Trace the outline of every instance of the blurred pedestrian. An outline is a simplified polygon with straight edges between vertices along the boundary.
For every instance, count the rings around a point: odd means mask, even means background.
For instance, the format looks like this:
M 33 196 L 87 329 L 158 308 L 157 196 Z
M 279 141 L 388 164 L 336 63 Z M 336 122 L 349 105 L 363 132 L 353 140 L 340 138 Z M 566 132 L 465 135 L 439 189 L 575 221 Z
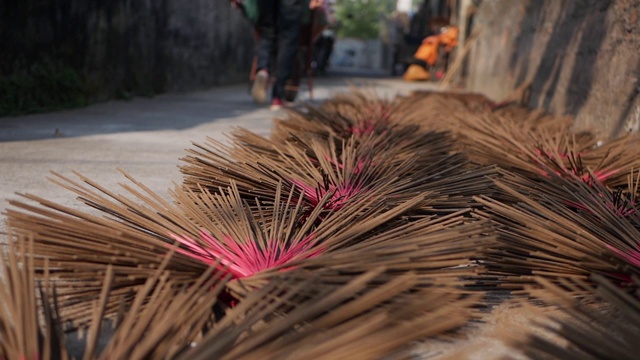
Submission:
M 271 109 L 277 109 L 284 106 L 285 90 L 285 85 L 292 75 L 300 45 L 300 39 L 303 23 L 309 16 L 309 11 L 323 6 L 325 0 L 230 0 L 232 5 L 241 9 L 245 15 L 253 24 L 257 33 L 257 40 L 255 52 L 257 61 L 256 72 L 251 90 L 251 94 L 255 102 L 262 104 L 266 103 L 268 99 L 268 89 L 271 70 L 275 64 L 275 81 L 271 90 Z M 272 64 L 273 54 L 277 54 L 276 63 Z
M 283 106 L 284 90 L 285 83 L 291 75 L 299 45 L 299 41 L 302 19 L 307 1 L 303 0 L 258 0 L 258 15 L 256 23 L 256 29 L 258 33 L 258 40 L 256 46 L 257 70 L 251 92 L 254 101 L 258 103 L 266 103 L 268 82 L 270 76 L 269 72 L 271 68 L 272 54 L 277 53 L 275 81 L 271 93 L 271 108 L 278 108 Z M 280 47 L 276 48 L 279 43 Z
M 335 42 L 335 30 L 331 28 L 327 28 L 322 31 L 322 33 L 316 41 L 314 45 L 314 50 L 313 54 L 314 58 L 314 75 L 323 75 L 326 71 L 329 66 L 329 60 L 332 53 Z

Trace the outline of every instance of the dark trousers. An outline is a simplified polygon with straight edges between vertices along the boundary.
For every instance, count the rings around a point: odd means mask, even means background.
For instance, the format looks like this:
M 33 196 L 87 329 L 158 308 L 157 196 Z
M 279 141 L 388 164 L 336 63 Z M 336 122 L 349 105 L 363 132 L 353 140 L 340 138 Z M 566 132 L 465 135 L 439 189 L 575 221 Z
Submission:
M 256 25 L 259 35 L 259 39 L 256 46 L 257 68 L 271 70 L 272 54 L 277 53 L 276 71 L 275 76 L 276 80 L 272 90 L 272 97 L 283 98 L 285 84 L 292 74 L 299 46 L 301 27 L 306 8 L 309 0 L 258 0 L 258 17 Z

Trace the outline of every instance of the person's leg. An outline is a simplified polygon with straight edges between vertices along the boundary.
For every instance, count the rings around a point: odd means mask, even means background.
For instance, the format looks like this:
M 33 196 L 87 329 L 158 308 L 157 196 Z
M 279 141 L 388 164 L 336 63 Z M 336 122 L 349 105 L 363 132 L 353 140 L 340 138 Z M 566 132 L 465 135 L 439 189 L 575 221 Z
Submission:
M 325 54 L 327 50 L 327 38 L 324 36 L 320 36 L 315 43 L 313 47 L 313 56 L 315 64 L 314 73 L 321 74 L 325 71 L 324 66 Z
M 259 37 L 256 45 L 257 67 L 258 70 L 263 69 L 269 70 L 271 63 L 271 56 L 275 49 L 277 41 L 277 35 L 278 19 L 277 6 L 278 0 L 260 0 L 257 2 L 258 8 L 258 17 L 256 23 L 256 27 Z
M 252 87 L 251 94 L 255 102 L 264 104 L 267 100 L 267 89 L 271 64 L 271 57 L 276 47 L 277 39 L 277 0 L 261 0 L 257 2 L 258 6 L 258 17 L 255 26 L 258 33 L 258 39 L 255 50 L 257 61 L 256 73 Z
M 328 37 L 326 50 L 324 54 L 323 65 L 323 71 L 326 71 L 327 68 L 330 67 L 330 59 L 332 54 L 335 41 L 333 37 Z
M 284 85 L 291 75 L 295 60 L 299 49 L 300 33 L 303 17 L 308 6 L 308 1 L 302 0 L 279 0 L 278 18 L 280 45 L 278 52 L 278 57 L 276 77 L 276 81 L 272 90 L 272 98 L 281 100 L 284 96 Z

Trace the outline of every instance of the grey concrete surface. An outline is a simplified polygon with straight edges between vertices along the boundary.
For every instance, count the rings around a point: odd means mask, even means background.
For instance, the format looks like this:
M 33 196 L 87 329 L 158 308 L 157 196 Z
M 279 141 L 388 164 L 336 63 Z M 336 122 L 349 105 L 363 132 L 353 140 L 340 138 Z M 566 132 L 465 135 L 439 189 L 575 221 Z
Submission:
M 247 84 L 214 88 L 207 91 L 182 94 L 167 94 L 154 97 L 103 103 L 80 109 L 18 117 L 0 118 L 0 212 L 4 213 L 8 206 L 8 199 L 19 199 L 18 193 L 31 193 L 70 207 L 86 209 L 71 192 L 47 180 L 52 170 L 70 176 L 74 170 L 111 189 L 118 189 L 118 183 L 126 180 L 116 168 L 121 168 L 161 195 L 165 195 L 173 182 L 182 179 L 177 166 L 192 142 L 203 142 L 207 136 L 221 140 L 234 127 L 243 127 L 267 136 L 272 128 L 272 118 L 278 115 L 266 107 L 254 104 L 248 94 Z M 341 74 L 315 79 L 313 101 L 304 86 L 298 102 L 318 102 L 337 93 L 349 91 L 349 84 L 373 89 L 382 96 L 390 97 L 418 88 L 433 86 L 425 83 L 406 83 L 397 78 L 384 78 L 375 73 L 364 73 L 354 76 Z M 4 215 L 0 215 L 0 230 L 4 228 Z

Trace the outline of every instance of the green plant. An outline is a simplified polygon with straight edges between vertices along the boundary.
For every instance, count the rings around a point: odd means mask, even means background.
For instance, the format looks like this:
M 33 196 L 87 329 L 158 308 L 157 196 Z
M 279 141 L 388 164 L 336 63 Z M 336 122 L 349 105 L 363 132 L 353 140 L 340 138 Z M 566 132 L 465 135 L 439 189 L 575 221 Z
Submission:
M 16 61 L 13 67 L 13 71 L 0 77 L 0 116 L 18 115 L 85 106 L 88 101 L 88 92 L 82 75 L 76 70 L 63 62 L 49 59 L 44 59 L 26 67 L 23 61 Z
M 380 20 L 387 14 L 390 14 L 393 10 L 396 2 L 392 0 L 341 0 L 336 3 L 336 17 L 340 22 L 341 26 L 338 31 L 339 36 L 344 37 L 351 37 L 363 39 L 373 39 L 378 37 Z

